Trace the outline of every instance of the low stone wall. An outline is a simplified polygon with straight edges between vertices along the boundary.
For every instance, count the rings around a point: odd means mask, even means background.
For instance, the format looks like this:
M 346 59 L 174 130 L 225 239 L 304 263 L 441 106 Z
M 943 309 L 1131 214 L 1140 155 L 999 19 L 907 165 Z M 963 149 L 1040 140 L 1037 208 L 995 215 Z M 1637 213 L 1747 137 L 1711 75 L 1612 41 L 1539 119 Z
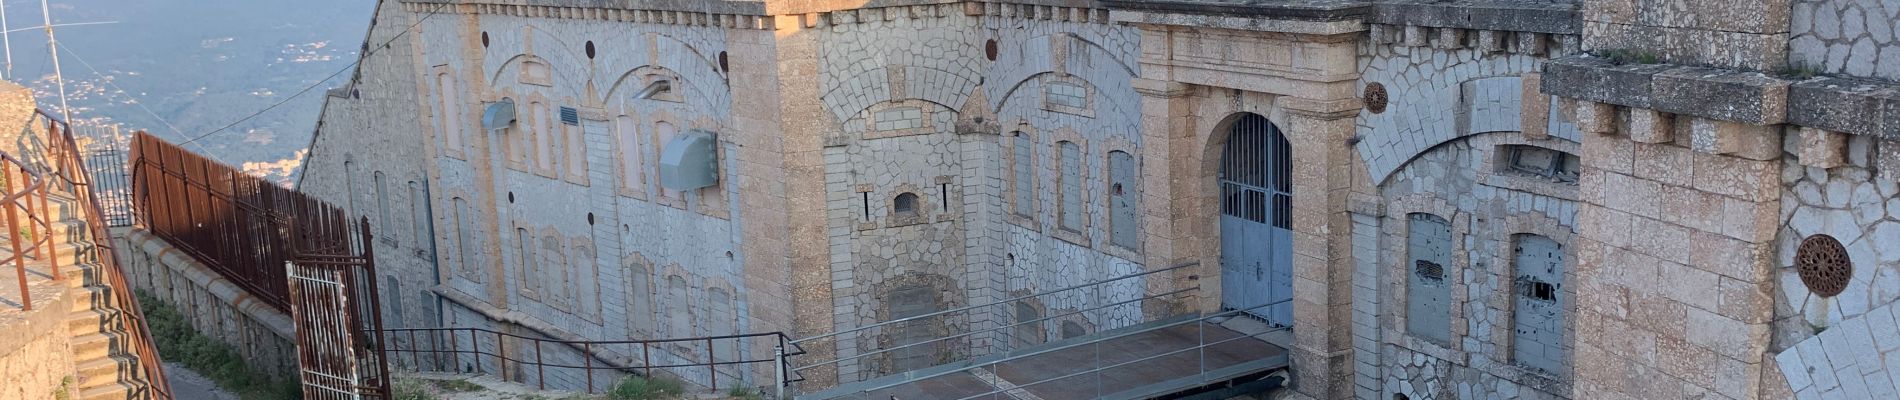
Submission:
M 55 394 L 74 372 L 73 353 L 71 346 L 72 335 L 68 330 L 66 320 L 72 309 L 73 296 L 67 294 L 66 282 L 35 281 L 30 287 L 35 298 L 33 311 L 22 311 L 16 303 L 0 303 L 0 383 L 0 400 L 35 400 L 56 398 Z M 17 290 L 10 282 L 4 290 Z M 76 390 L 75 381 L 66 390 Z
M 112 239 L 120 254 L 128 278 L 134 287 L 172 304 L 201 335 L 231 346 L 258 372 L 272 376 L 292 378 L 298 369 L 292 320 L 287 312 L 278 310 L 259 300 L 168 243 L 144 230 L 133 228 L 119 228 L 112 232 Z

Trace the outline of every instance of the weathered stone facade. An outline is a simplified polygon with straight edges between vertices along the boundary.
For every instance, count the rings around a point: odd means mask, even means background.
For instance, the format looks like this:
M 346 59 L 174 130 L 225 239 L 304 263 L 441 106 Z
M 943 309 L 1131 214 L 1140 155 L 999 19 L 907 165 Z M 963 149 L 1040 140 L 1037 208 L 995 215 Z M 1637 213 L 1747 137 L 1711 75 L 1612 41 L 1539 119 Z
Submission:
M 1850 388 L 1782 378 L 1787 350 L 1829 325 L 1881 327 L 1876 310 L 1900 298 L 1900 220 L 1896 220 L 1900 89 L 1886 72 L 1888 2 L 1753 0 L 1739 3 L 1634 1 L 1299 1 L 1244 5 L 1230 2 L 642 2 L 387 1 L 370 38 L 393 46 L 366 59 L 355 83 L 331 97 L 302 188 L 372 217 L 402 287 L 430 289 L 401 295 L 404 324 L 470 326 L 564 339 L 644 339 L 780 331 L 801 338 L 1175 266 L 1187 267 L 1004 309 L 982 308 L 808 343 L 805 350 L 844 362 L 804 372 L 815 386 L 853 381 L 1146 322 L 1179 313 L 1237 307 L 1223 294 L 1223 169 L 1230 130 L 1260 116 L 1287 140 L 1285 245 L 1291 290 L 1290 349 L 1294 393 L 1311 398 L 1776 398 Z M 1795 243 L 1821 232 L 1841 240 L 1856 269 L 1840 296 L 1812 295 L 1795 272 Z M 664 146 L 693 131 L 716 134 L 719 183 L 680 192 L 659 184 Z M 503 130 L 479 129 L 484 106 L 511 99 L 519 118 Z M 1193 295 L 1097 309 L 1102 304 L 1189 288 Z M 966 332 L 980 332 L 913 352 L 883 349 Z M 1025 318 L 1084 311 L 1022 328 L 992 330 Z M 732 358 L 758 359 L 772 350 L 762 345 L 732 350 Z M 732 376 L 757 383 L 770 371 L 733 370 Z M 550 374 L 548 384 L 578 386 L 574 375 Z

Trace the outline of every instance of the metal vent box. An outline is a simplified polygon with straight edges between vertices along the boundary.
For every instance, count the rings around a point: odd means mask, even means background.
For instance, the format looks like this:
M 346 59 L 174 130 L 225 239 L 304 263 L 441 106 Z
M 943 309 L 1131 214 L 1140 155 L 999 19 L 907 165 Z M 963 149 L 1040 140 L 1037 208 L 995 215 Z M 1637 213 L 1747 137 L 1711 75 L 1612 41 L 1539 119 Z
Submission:
M 691 190 L 717 185 L 719 173 L 718 167 L 716 134 L 700 130 L 690 130 L 676 137 L 663 147 L 659 168 L 661 185 L 667 189 L 680 190 Z

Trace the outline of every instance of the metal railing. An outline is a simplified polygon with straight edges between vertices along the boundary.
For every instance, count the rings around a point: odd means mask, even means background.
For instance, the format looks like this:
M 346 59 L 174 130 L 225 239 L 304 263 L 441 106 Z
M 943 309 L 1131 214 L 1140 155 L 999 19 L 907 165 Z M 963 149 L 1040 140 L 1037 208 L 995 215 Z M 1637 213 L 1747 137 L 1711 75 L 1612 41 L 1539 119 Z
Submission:
M 955 368 L 937 369 L 903 379 L 850 388 L 849 393 L 835 394 L 823 398 L 853 398 L 870 399 L 869 395 L 874 392 L 920 381 L 974 371 L 982 371 L 986 373 L 977 375 L 993 388 L 984 392 L 968 394 L 957 399 L 966 400 L 988 397 L 995 398 L 1018 398 L 1014 394 L 1032 387 L 1105 372 L 1113 369 L 1135 367 L 1139 364 L 1192 352 L 1198 367 L 1190 374 L 1184 374 L 1180 377 L 1196 377 L 1195 381 L 1204 383 L 1232 377 L 1222 374 L 1248 370 L 1255 365 L 1243 365 L 1213 368 L 1208 364 L 1207 349 L 1242 340 L 1265 340 L 1262 336 L 1290 330 L 1290 327 L 1278 327 L 1211 341 L 1205 336 L 1209 325 L 1220 325 L 1219 320 L 1241 317 L 1256 310 L 1287 303 L 1292 300 L 1288 299 L 1214 313 L 1203 313 L 1193 318 L 1130 330 L 1117 331 L 1105 336 L 982 360 Z M 1132 338 L 1150 333 L 1184 327 L 1192 324 L 1199 337 L 1195 345 L 1127 360 L 1105 363 L 1101 358 L 1103 344 L 1117 339 Z M 1077 366 L 1079 370 L 1067 371 L 1059 375 L 1025 383 L 1005 382 L 1000 379 L 998 367 L 1008 363 L 1085 347 L 1095 347 L 1093 364 Z M 1265 367 L 1285 366 L 1287 361 L 1284 353 L 1270 359 L 1251 362 Z M 1102 377 L 1097 375 L 1097 392 L 1088 398 L 1105 398 L 1112 394 L 1101 390 Z M 1167 393 L 1143 393 L 1134 397 L 1140 398 Z
M 288 312 L 288 283 L 284 263 L 292 258 L 294 249 L 319 249 L 311 240 L 344 243 L 348 238 L 317 238 L 293 234 L 297 219 L 306 214 L 298 211 L 333 207 L 319 200 L 244 173 L 237 169 L 199 156 L 141 131 L 133 139 L 131 189 L 138 222 L 159 237 L 271 306 Z M 327 234 L 348 236 L 350 232 L 336 231 Z
M 48 186 L 42 176 L 31 169 L 28 164 L 4 152 L 0 152 L 0 189 L 5 190 L 5 195 L 0 198 L 0 205 L 5 211 L 9 253 L 0 258 L 0 265 L 11 264 L 15 267 L 23 309 L 29 311 L 34 308 L 28 282 L 27 258 L 43 260 L 49 264 L 52 281 L 63 280 L 56 249 L 53 257 L 46 257 L 52 241 L 50 218 L 47 196 Z M 24 225 L 19 217 L 23 212 L 26 218 Z M 26 242 L 22 243 L 22 235 Z
M 131 226 L 134 221 L 134 214 L 130 186 L 130 166 L 123 142 L 111 141 L 99 142 L 103 147 L 85 150 L 84 158 L 85 167 L 95 179 L 96 191 L 100 198 L 104 218 L 109 227 L 118 227 Z
M 1010 332 L 1020 326 L 1044 323 L 1087 313 L 1100 312 L 1122 307 L 1140 307 L 1143 302 L 1173 298 L 1199 291 L 1198 285 L 1161 293 L 1147 294 L 1123 300 L 1102 299 L 1102 290 L 1095 290 L 1091 305 L 1072 309 L 1052 315 L 1045 314 L 1033 319 L 1023 320 L 1009 319 L 1016 322 L 981 329 L 971 329 L 963 332 L 935 337 L 927 340 L 886 347 L 832 359 L 798 363 L 791 372 L 802 373 L 819 368 L 839 366 L 849 361 L 859 361 L 920 346 L 931 346 L 941 349 L 947 342 L 974 338 L 982 334 L 998 333 L 1013 344 L 1017 338 Z M 1185 263 L 1176 266 L 1124 275 L 1108 279 L 1012 297 L 988 303 L 960 307 L 877 323 L 798 339 L 791 342 L 795 346 L 825 340 L 838 340 L 846 336 L 856 336 L 861 340 L 867 337 L 874 337 L 884 329 L 958 315 L 969 317 L 979 311 L 994 308 L 1002 308 L 995 315 L 1012 315 L 1016 305 L 1023 302 L 1042 299 L 1061 294 L 1088 290 L 1119 282 L 1198 266 L 1198 263 Z M 956 360 L 938 360 L 943 363 Z M 971 349 L 965 353 L 975 353 Z
M 47 160 L 43 168 L 50 169 L 51 173 L 41 175 L 53 180 L 53 185 L 70 191 L 80 204 L 78 210 L 94 243 L 91 248 L 99 264 L 96 272 L 100 281 L 109 287 L 110 297 L 120 310 L 107 317 L 107 323 L 117 325 L 118 330 L 125 335 L 125 350 L 129 351 L 137 358 L 137 379 L 143 380 L 145 393 L 133 394 L 156 399 L 171 399 L 172 395 L 160 356 L 153 341 L 132 286 L 127 279 L 110 240 L 110 235 L 90 172 L 83 167 L 82 152 L 73 135 L 70 126 L 42 110 L 36 110 L 36 118 L 44 121 L 45 130 L 42 139 Z M 43 206 L 39 211 L 44 213 L 51 211 Z
M 777 387 L 800 380 L 788 367 L 787 358 L 806 353 L 781 332 L 757 333 L 672 339 L 583 341 L 549 339 L 468 327 L 451 328 L 411 328 L 382 330 L 388 360 L 415 372 L 498 373 L 503 380 L 526 382 L 524 374 L 531 367 L 536 387 L 546 390 L 548 369 L 578 371 L 585 375 L 585 386 L 588 393 L 594 393 L 596 370 L 649 376 L 659 372 L 682 376 L 703 368 L 709 379 L 708 386 L 717 390 L 721 374 L 737 380 L 742 374 L 720 368 L 771 363 Z M 730 342 L 733 354 L 757 340 L 771 340 L 773 355 L 769 358 L 743 358 L 735 353 L 722 360 L 718 350 L 721 342 Z M 578 353 L 579 363 L 548 360 L 547 352 L 562 348 Z M 655 358 L 687 359 L 686 361 L 655 365 Z M 681 348 L 705 351 L 694 354 L 678 354 Z M 626 351 L 615 351 L 618 346 Z

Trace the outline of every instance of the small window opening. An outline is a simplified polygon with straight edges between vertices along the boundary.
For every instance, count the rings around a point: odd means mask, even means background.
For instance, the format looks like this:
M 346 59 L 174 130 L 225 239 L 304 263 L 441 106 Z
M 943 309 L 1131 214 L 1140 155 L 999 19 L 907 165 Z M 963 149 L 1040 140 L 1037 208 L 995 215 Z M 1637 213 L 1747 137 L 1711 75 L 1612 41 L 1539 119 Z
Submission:
M 1520 296 L 1529 299 L 1550 302 L 1554 302 L 1557 288 L 1554 284 L 1542 281 L 1530 276 L 1520 276 L 1517 280 L 1518 291 Z
M 1415 273 L 1425 280 L 1429 283 L 1436 284 L 1442 283 L 1445 277 L 1443 266 L 1434 262 L 1423 260 L 1415 260 Z
M 586 56 L 590 59 L 594 59 L 596 56 L 596 50 L 595 43 L 590 40 L 585 43 L 584 48 Z
M 943 183 L 945 184 L 940 184 L 940 198 L 943 199 L 941 207 L 944 212 L 948 212 L 949 197 L 948 192 L 948 183 Z
M 897 196 L 893 201 L 893 210 L 898 216 L 905 217 L 915 216 L 917 213 L 917 195 L 910 193 L 904 193 Z
M 1559 182 L 1572 183 L 1576 182 L 1580 171 L 1579 161 L 1577 157 L 1571 154 L 1549 149 L 1530 146 L 1513 145 L 1507 146 L 1508 168 L 1516 172 L 1548 178 Z
M 1112 195 L 1119 196 L 1124 194 L 1122 184 L 1118 183 L 1116 183 L 1111 186 Z
M 870 209 L 869 192 L 862 192 L 861 194 L 863 198 L 863 213 L 866 220 L 870 220 Z
M 595 218 L 594 214 L 590 212 L 586 216 L 587 223 L 590 225 L 594 225 L 595 223 Z
M 481 33 L 481 43 L 484 48 L 487 48 L 489 45 L 489 35 L 485 31 Z
M 509 203 L 511 203 L 511 204 L 515 202 L 515 195 L 511 191 L 507 193 L 507 198 Z

